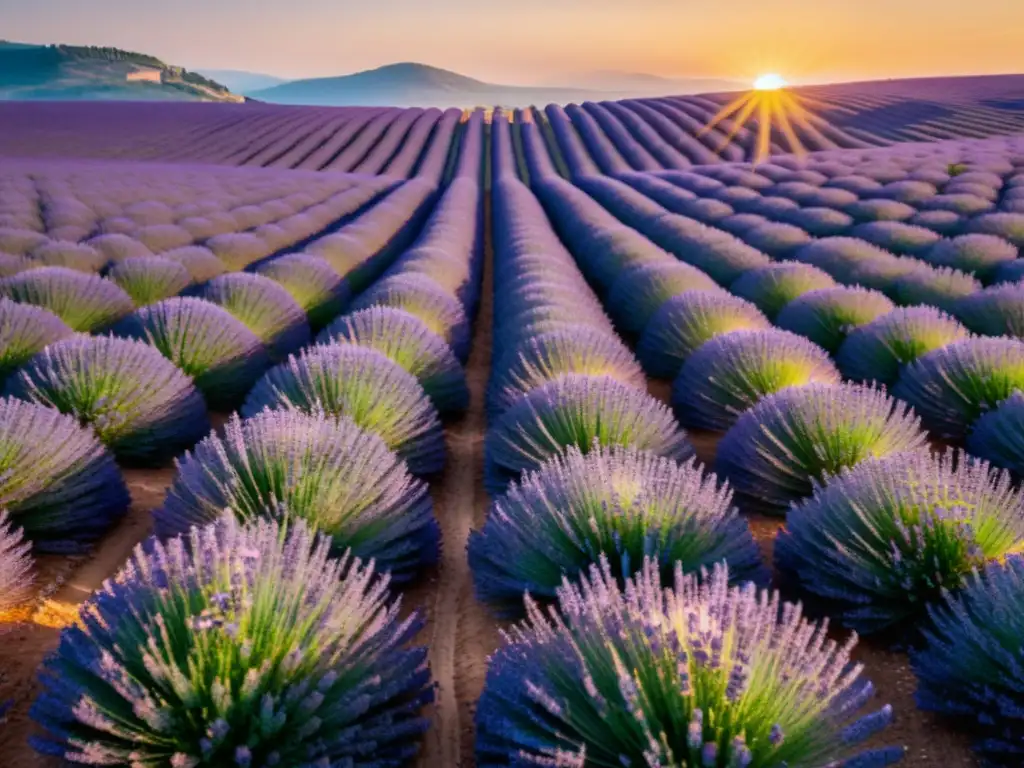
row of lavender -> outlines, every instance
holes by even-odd
[[[438,530],[425,480],[445,464],[441,416],[465,409],[469,397],[461,364],[468,352],[469,324],[479,297],[482,250],[480,186],[483,116],[468,123],[454,175],[411,247],[379,251],[341,275],[316,256],[279,257],[314,269],[280,269],[284,286],[255,273],[228,273],[196,289],[203,296],[160,300],[112,324],[113,336],[76,336],[52,342],[7,378],[14,397],[3,401],[9,519],[0,563],[5,606],[29,589],[28,548],[10,526],[20,526],[36,552],[85,547],[128,509],[128,492],[114,459],[152,463],[200,441],[177,459],[175,479],[155,517],[156,538],[137,549],[130,564],[82,607],[82,624],[64,631],[59,649],[42,670],[44,690],[32,712],[47,731],[35,746],[73,762],[265,765],[336,761],[372,753],[374,761],[402,762],[417,751],[412,736],[426,726],[418,711],[432,697],[423,649],[406,647],[421,622],[402,617],[387,582],[406,582],[438,557]],[[403,215],[385,202],[338,233],[366,243],[373,223],[388,231]],[[287,313],[276,333],[231,351],[246,314],[262,324]],[[239,408],[220,433],[208,431],[207,407]],[[188,368],[205,355],[231,359],[211,377]],[[387,274],[351,302],[343,301],[355,275],[366,282],[386,268]],[[4,307],[60,321],[28,300]],[[317,329],[316,343],[270,368],[270,362],[307,344]]]
[[[525,163],[533,186],[591,283],[599,289],[620,328],[639,337],[638,356],[652,374],[674,377],[673,404],[685,425],[727,432],[718,449],[717,470],[731,485],[746,508],[786,512],[786,526],[776,544],[776,562],[787,586],[812,593],[849,625],[863,632],[894,631],[913,636],[926,626],[929,609],[938,629],[914,660],[922,678],[920,703],[942,711],[973,710],[988,737],[980,746],[993,755],[1016,754],[1021,747],[1012,714],[998,707],[999,697],[1015,691],[1015,683],[987,676],[985,694],[965,684],[967,647],[995,662],[1008,649],[999,633],[977,636],[954,630],[961,603],[942,613],[942,592],[971,584],[971,571],[999,563],[1024,545],[1024,507],[1008,476],[960,456],[930,457],[919,452],[925,437],[912,413],[879,391],[840,383],[840,371],[857,380],[896,384],[892,394],[911,403],[935,433],[961,440],[979,414],[1006,400],[1003,406],[977,423],[970,440],[971,450],[1018,469],[1008,452],[1017,441],[1024,342],[1011,338],[975,339],[957,321],[933,307],[896,308],[882,293],[860,287],[836,287],[831,275],[801,257],[826,241],[796,249],[796,262],[770,263],[765,255],[730,235],[648,204],[627,187],[610,180],[586,177],[575,180],[620,217],[671,250],[671,254],[622,224],[591,199],[555,174],[532,123],[519,126]],[[973,583],[964,600],[991,599],[981,581]],[[1017,579],[1012,569],[993,578],[1004,587]],[[827,354],[839,350],[838,368]],[[1000,240],[1013,259],[1017,249]]]
[[[203,105],[146,103],[28,103],[0,105],[0,155],[15,157],[120,160],[293,169],[410,178],[433,151],[447,153],[457,139],[462,110],[379,108],[298,108],[267,105]]]
[[[903,755],[898,747],[859,751],[859,742],[887,724],[890,708],[862,717],[858,712],[872,692],[856,667],[848,667],[850,648],[832,645],[790,605],[780,617],[779,597],[757,591],[768,577],[748,526],[732,506],[732,493],[692,460],[694,450],[667,408],[646,392],[645,377],[528,187],[519,181],[508,122],[498,113],[493,124],[495,271],[495,353],[488,403],[491,420],[486,440],[485,479],[495,497],[484,527],[470,536],[469,557],[479,596],[503,614],[527,618],[508,633],[505,644],[492,658],[477,715],[477,765],[684,764],[722,766],[889,763]]]

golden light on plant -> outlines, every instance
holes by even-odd
[[[773,133],[786,143],[790,152],[800,155],[806,153],[803,145],[793,128],[794,124],[813,132],[812,117],[797,95],[786,90],[787,82],[779,74],[764,74],[755,79],[753,90],[742,94],[719,110],[697,135],[704,135],[726,120],[730,120],[730,127],[724,138],[714,150],[719,153],[734,140],[741,129],[746,128],[755,131],[757,136],[755,152],[751,160],[756,164],[770,156]]]

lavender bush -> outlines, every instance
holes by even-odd
[[[469,401],[469,392],[463,368],[446,342],[416,317],[403,310],[390,307],[376,306],[339,317],[324,329],[317,338],[318,344],[346,343],[377,350],[415,376],[439,413],[445,414],[465,411]]]
[[[6,393],[73,415],[81,424],[90,426],[100,440],[121,460],[138,464],[159,464],[202,438],[211,429],[204,401],[190,379],[156,350],[144,342],[119,338],[78,336],[51,344],[8,381]]]
[[[893,716],[889,706],[864,716],[859,712],[874,691],[850,656],[855,638],[840,646],[826,638],[826,627],[806,622],[799,606],[781,602],[778,593],[759,592],[754,584],[730,588],[727,568],[718,566],[701,581],[676,569],[671,589],[664,589],[656,568],[648,567],[622,590],[606,564],[578,586],[567,584],[558,592],[560,610],[546,615],[530,601],[526,621],[506,633],[505,644],[491,657],[485,687],[477,710],[476,764],[482,766],[698,765],[707,768],[757,768],[787,765],[791,768],[881,766],[899,761],[903,748],[881,747],[861,751],[860,743],[886,727]]]
[[[47,267],[28,271],[0,280],[0,294],[19,303],[34,305],[50,311],[57,316],[74,331],[92,332],[109,326],[132,311],[134,306],[130,297],[114,283],[94,275],[81,273],[61,267]]]
[[[387,446],[407,462],[411,471],[416,475],[430,474],[442,470],[445,459],[444,435],[437,412],[414,376],[376,350],[348,344],[334,344],[311,348],[271,369],[253,388],[241,409],[242,416],[250,417],[267,408],[277,410],[324,411],[330,414],[348,417],[362,429],[381,436]]]
[[[787,387],[814,384],[838,384],[842,377],[826,351],[809,340],[788,332],[774,329],[759,331],[735,331],[715,337],[704,344],[687,359],[673,385],[672,404],[682,423],[688,427],[718,431],[727,431],[740,415],[766,396]]]
[[[775,548],[776,565],[787,577],[808,592],[834,605],[843,622],[860,633],[914,629],[925,619],[928,606],[941,599],[944,592],[958,589],[974,569],[1024,548],[1024,498],[1012,487],[1008,473],[992,471],[988,464],[951,453],[937,457],[921,451],[868,460],[833,477],[808,500],[791,508],[787,514],[786,527],[779,533]]]
[[[571,446],[587,452],[596,444],[607,446],[630,446],[681,461],[693,456],[693,450],[667,407],[646,393],[606,376],[588,376],[568,374],[534,389],[515,402],[488,431],[485,450],[485,483],[492,494],[501,493],[510,481],[518,478],[522,472],[536,469]]]
[[[426,485],[410,475],[404,463],[374,434],[363,431],[347,418],[290,411],[266,411],[244,420],[233,416],[221,435],[212,434],[177,461],[177,473],[162,507],[154,513],[156,534],[165,538],[214,521],[227,508],[243,521],[276,516],[280,504],[288,510],[289,520],[301,519],[314,530],[329,535],[335,553],[350,550],[363,560],[374,561],[379,570],[390,572],[395,580],[406,581],[422,566],[437,561],[439,535]]]
[[[0,458],[0,509],[8,510],[14,524],[22,528],[37,550],[47,552],[75,552],[103,534],[109,526],[128,510],[130,499],[126,485],[112,457],[89,429],[81,427],[75,418],[46,407],[12,398],[0,399],[0,444],[4,449]]]
[[[257,379],[270,366],[270,360],[259,338],[224,309],[200,298],[185,297],[168,299],[140,309],[117,325],[115,330],[118,335],[146,341],[193,379],[196,387],[201,391],[212,409],[228,409],[236,405]]]
[[[522,614],[524,590],[536,599],[553,600],[563,579],[585,576],[590,566],[606,557],[611,571],[621,582],[639,572],[646,558],[653,559],[667,578],[678,563],[686,573],[726,560],[734,581],[756,580],[763,583],[768,576],[748,526],[731,505],[732,492],[691,460],[683,464],[629,447],[604,447],[598,444],[585,454],[575,446],[529,473],[493,502],[482,530],[470,533],[469,558],[478,596],[506,615]]]
[[[122,288],[130,297],[137,307],[145,306],[179,294],[192,283],[191,277],[187,269],[180,263],[164,258],[151,256],[139,258],[130,258],[119,262],[112,267],[107,274],[107,278]]]
[[[417,737],[428,725],[418,710],[432,698],[425,648],[408,646],[422,624],[416,614],[402,620],[400,604],[389,602],[388,582],[356,558],[330,559],[329,541],[315,538],[300,521],[286,531],[269,521],[245,528],[230,518],[181,538],[137,548],[128,564],[84,604],[81,624],[64,629],[59,646],[39,674],[44,689],[31,711],[46,733],[32,740],[38,751],[75,763],[118,765],[223,766],[406,764],[417,752]]]
[[[12,525],[9,513],[5,510],[0,510],[0,614],[17,606],[28,596],[34,579],[32,571],[31,544],[24,540],[23,532]],[[0,717],[5,705],[0,702]]]
[[[899,452],[919,450],[926,445],[927,436],[911,409],[878,389],[856,385],[814,385],[786,389],[764,398],[753,409],[744,412],[718,445],[716,469],[748,506],[779,514],[794,501],[812,495],[814,483],[871,457],[880,457]]]
[[[5,379],[47,345],[71,336],[74,332],[54,314],[42,308],[26,304],[20,304],[0,296],[0,382]]]
[[[813,265],[792,261],[779,261],[763,268],[752,270],[741,275],[729,288],[731,293],[753,303],[769,318],[774,319],[786,304],[809,291],[836,287],[836,282],[830,275]]]

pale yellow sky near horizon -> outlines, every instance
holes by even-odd
[[[331,76],[402,60],[428,63],[482,79],[512,84],[552,83],[574,72],[609,69],[673,76],[720,77],[750,82],[758,74],[777,71],[793,83],[955,74],[1024,72],[1024,0],[465,0],[378,0],[368,3],[349,0],[179,0],[175,3],[121,0],[0,0],[1,36],[13,40],[118,46],[151,53],[190,68],[231,68],[291,77]]]

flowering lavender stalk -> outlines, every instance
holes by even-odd
[[[184,267],[188,271],[193,284],[200,285],[215,277],[225,273],[228,268],[208,249],[201,246],[188,246],[170,251],[166,251],[160,254],[161,258],[175,261]]]
[[[880,292],[859,287],[838,287],[807,292],[786,305],[777,316],[776,323],[781,328],[804,336],[834,354],[847,336],[854,329],[870,322],[894,309],[895,305]]]
[[[686,361],[672,388],[672,405],[683,424],[689,427],[719,431],[726,431],[743,412],[752,407],[765,396],[791,386],[840,383],[841,377],[827,352],[806,338],[782,330],[759,330],[755,331],[736,331],[716,336],[697,349]]]
[[[672,589],[663,589],[657,566],[649,561],[641,574],[621,589],[606,562],[579,585],[567,583],[559,590],[559,608],[546,615],[530,600],[525,621],[505,634],[506,644],[491,657],[485,687],[477,711],[476,761],[479,766],[702,766],[706,768],[796,768],[884,766],[902,759],[903,748],[883,747],[860,751],[860,743],[886,727],[893,714],[888,705],[868,715],[859,713],[874,691],[850,656],[855,637],[841,647],[826,637],[827,626],[806,622],[799,606],[781,602],[778,593],[759,592],[754,583],[730,588],[727,567],[717,565],[711,573],[684,575],[677,566]]]
[[[501,493],[510,481],[518,478],[522,472],[535,469],[572,446],[588,452],[594,445],[611,446],[629,446],[680,461],[691,458],[693,449],[667,407],[646,393],[606,376],[585,376],[568,374],[534,389],[515,402],[488,432],[485,449],[485,483],[492,494]]]
[[[974,746],[987,765],[1018,766],[1024,753],[1024,727],[1020,713],[1024,707],[1024,684],[1019,673],[1024,657],[1020,639],[1024,634],[1024,610],[1024,558],[1014,554],[1002,562],[992,562],[971,577],[963,590],[947,594],[945,604],[930,608],[931,625],[925,632],[925,646],[911,653],[911,665],[919,681],[915,699],[919,707],[945,715],[964,725],[969,725],[977,739]]]
[[[651,264],[640,264],[622,272],[613,283],[608,295],[607,303],[620,328],[633,333],[640,333],[666,300],[687,291],[697,290],[715,293],[725,293],[715,281],[699,269],[679,261],[671,260],[666,262],[659,261]]]
[[[50,241],[32,250],[28,256],[34,260],[45,266],[62,267],[81,272],[95,274],[103,268],[107,261],[107,257],[99,251],[86,244],[63,241]]]
[[[0,613],[18,605],[27,597],[34,579],[32,572],[31,544],[24,540],[23,532],[12,525],[9,514],[6,510],[0,510]],[[2,712],[4,705],[0,701],[0,722],[2,722]]]
[[[158,464],[195,443],[211,429],[205,402],[189,378],[151,346],[140,341],[110,337],[78,336],[51,344],[8,381],[6,393],[76,416],[80,423],[90,425],[98,437],[118,458],[132,463]]]
[[[433,332],[445,340],[459,360],[464,363],[468,359],[470,342],[470,325],[462,305],[456,298],[446,292],[430,279],[422,275],[395,275],[378,281],[351,303],[350,310],[355,311],[377,306],[387,306],[403,310],[417,317]]]
[[[835,287],[836,283],[832,277],[822,270],[812,265],[793,261],[780,261],[767,266],[744,273],[730,286],[730,292],[753,303],[770,318],[775,318],[784,306],[796,298],[810,291]]]
[[[440,413],[453,413],[465,410],[469,401],[469,393],[463,368],[446,342],[429,328],[418,318],[403,310],[390,307],[376,306],[339,317],[320,333],[316,340],[321,344],[346,343],[377,350],[399,365],[415,377]]]
[[[414,376],[376,350],[345,344],[333,344],[309,349],[270,370],[253,388],[241,409],[243,417],[253,416],[267,408],[278,410],[320,411],[349,418],[362,429],[380,436],[388,447],[405,460],[414,474],[423,475],[441,471],[445,461],[444,433],[437,412]]]
[[[967,449],[971,454],[982,458],[997,466],[1010,470],[1017,478],[1024,477],[1024,392],[1015,391],[994,409],[981,416],[973,425],[967,437]]]
[[[82,623],[65,629],[56,652],[45,663],[39,675],[44,689],[31,711],[46,732],[32,741],[38,751],[75,763],[115,765],[220,766],[370,765],[405,765],[416,753],[418,736],[427,726],[419,711],[432,697],[425,649],[408,645],[422,624],[415,614],[403,619],[398,601],[389,604],[388,577],[377,577],[372,566],[350,556],[331,560],[329,541],[315,538],[301,520],[286,530],[265,520],[244,528],[231,517],[166,543],[155,541],[137,547],[130,562],[87,601],[81,610]]]
[[[939,267],[930,269],[917,269],[899,277],[887,290],[889,295],[900,304],[905,306],[920,305],[928,305],[937,307],[947,312],[952,312],[959,300],[981,290],[981,283],[970,274],[948,267]]]
[[[780,514],[791,503],[812,494],[814,483],[868,458],[923,449],[928,438],[910,407],[887,396],[882,390],[856,385],[812,385],[789,388],[764,398],[753,408],[745,412],[719,443],[716,464],[716,471],[729,481],[737,495],[749,506]]]
[[[492,376],[488,390],[488,414],[494,420],[525,394],[565,374],[608,376],[629,386],[644,391],[646,387],[646,378],[634,356],[616,335],[591,326],[569,325],[561,329],[526,338],[520,345],[511,348],[492,363]]]
[[[178,262],[159,257],[147,257],[126,259],[114,265],[107,274],[108,279],[120,286],[131,298],[137,307],[145,306],[179,294],[192,283],[191,277],[187,269]]]
[[[987,282],[991,278],[1001,265],[1014,261],[1017,257],[1017,249],[1005,240],[994,235],[978,234],[969,234],[941,240],[925,253],[921,255],[922,259],[936,266],[947,266],[961,271],[970,273]]]
[[[46,267],[31,270],[0,280],[0,294],[20,303],[35,305],[48,310],[56,315],[74,331],[92,332],[109,326],[132,311],[134,306],[130,297],[117,285],[96,275],[86,274],[61,267]]]
[[[0,399],[0,446],[5,447],[0,457],[0,508],[8,510],[14,523],[23,529],[38,551],[59,552],[80,551],[85,543],[95,540],[117,519],[127,512],[130,500],[126,485],[112,457],[89,429],[81,427],[75,418],[46,407],[12,398]]]
[[[216,277],[207,283],[201,293],[202,298],[223,308],[240,321],[263,342],[272,361],[279,362],[311,341],[311,333],[305,312],[285,288],[268,277],[249,273],[236,272]]]
[[[980,335],[993,336],[1010,336],[1024,339],[1024,287],[1019,283],[996,285],[961,298],[952,306],[952,313],[959,318],[968,329]]]
[[[283,503],[291,516],[330,536],[336,553],[349,549],[365,560],[374,559],[379,569],[391,572],[396,580],[408,580],[422,565],[436,562],[439,534],[426,484],[410,475],[405,465],[377,436],[363,431],[348,419],[318,414],[282,411],[266,411],[243,421],[236,416],[225,426],[223,437],[212,434],[177,461],[177,474],[162,507],[154,512],[156,533],[162,538],[186,532],[191,526],[207,524],[228,508],[241,520],[273,516]]]
[[[940,241],[940,236],[929,229],[902,222],[892,221],[876,221],[861,224],[850,230],[849,235],[863,240],[894,254],[900,255],[921,256]]]
[[[934,307],[921,306],[906,308],[899,308],[851,331],[839,349],[835,359],[846,378],[865,383],[876,382],[889,386],[895,384],[903,367],[929,352],[970,336],[968,330],[950,315]]]
[[[918,413],[927,428],[941,438],[961,441],[977,419],[1000,404],[1018,390],[1024,390],[1024,341],[1007,338],[971,338],[952,343],[923,356],[905,368],[893,390],[894,395],[910,404]]]
[[[225,310],[207,301],[192,297],[168,299],[140,309],[118,324],[115,331],[120,336],[144,340],[191,377],[212,408],[232,408],[271,363],[259,338]]]
[[[678,562],[687,573],[726,559],[734,580],[766,582],[767,575],[757,546],[746,523],[731,506],[732,492],[692,460],[682,464],[629,447],[604,447],[597,444],[586,455],[574,445],[516,483],[492,504],[483,529],[470,533],[469,558],[478,596],[506,615],[521,614],[524,590],[539,599],[552,600],[563,579],[585,576],[589,566],[605,556],[619,581],[638,573],[646,558],[653,558],[667,577]]]
[[[994,471],[985,463],[955,454],[906,453],[866,461],[831,478],[824,487],[817,487],[812,498],[789,509],[785,529],[779,533],[774,554],[779,569],[805,590],[835,604],[844,623],[863,633],[886,629],[913,630],[924,617],[928,605],[940,599],[944,590],[957,590],[974,568],[1024,549],[1024,499],[1012,486],[1008,473]]]
[[[71,336],[74,332],[55,315],[45,309],[27,304],[20,304],[0,296],[0,382],[5,379],[47,345]]]
[[[282,285],[306,313],[311,327],[315,330],[323,327],[342,311],[349,297],[349,289],[344,279],[321,258],[306,253],[293,253],[278,257],[259,266],[256,271]]]
[[[665,302],[647,325],[636,346],[637,356],[649,376],[674,379],[689,356],[708,340],[720,334],[738,330],[771,329],[771,323],[759,309],[748,301],[727,295],[702,291],[690,291],[672,298]]]

